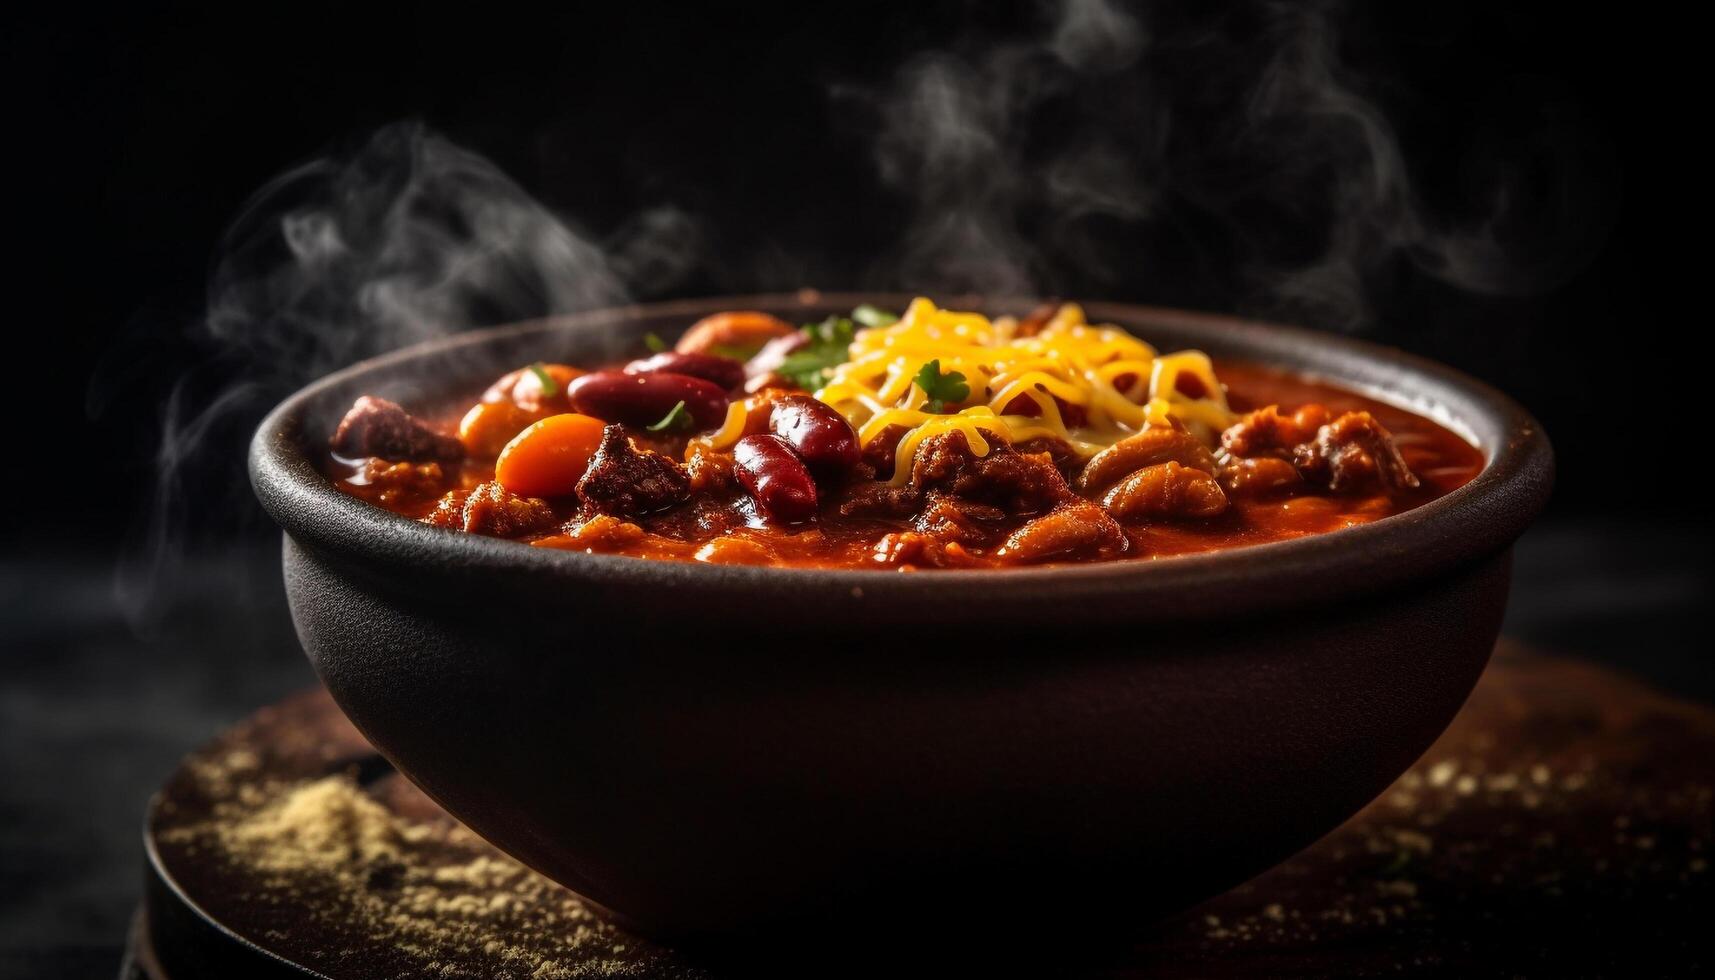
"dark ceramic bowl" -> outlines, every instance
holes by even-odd
[[[1508,398],[1452,370],[1396,351],[1310,332],[1159,309],[1090,303],[1091,319],[1119,322],[1161,348],[1190,347],[1307,372],[1429,415],[1472,439],[1487,455],[1486,469],[1470,485],[1399,517],[1310,538],[1169,560],[1001,571],[869,572],[726,567],[552,551],[432,529],[337,493],[314,467],[334,419],[363,392],[419,401],[480,387],[502,371],[538,358],[597,364],[635,352],[647,330],[670,336],[709,311],[757,307],[802,321],[868,301],[902,307],[905,296],[733,297],[608,311],[457,336],[363,363],[311,385],[275,409],[256,434],[250,462],[256,493],[283,529],[286,585],[302,642],[332,695],[377,748],[441,805],[498,846],[651,934],[686,939],[924,931],[1021,944],[1020,916],[1103,925],[1174,911],[1256,874],[1327,832],[1380,792],[1423,752],[1457,711],[1487,661],[1506,604],[1511,546],[1548,497],[1553,459],[1541,427]]]

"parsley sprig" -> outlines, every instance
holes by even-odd
[[[962,372],[953,371],[942,375],[938,358],[923,364],[913,380],[925,392],[929,399],[924,408],[928,413],[937,414],[944,412],[949,405],[957,405],[969,397],[970,389]]]
[[[846,361],[856,328],[854,321],[846,317],[830,316],[820,323],[803,325],[803,331],[809,338],[809,343],[786,357],[777,372],[804,389],[813,391],[825,385],[829,369]]]
[[[558,386],[552,374],[548,371],[544,362],[538,361],[529,365],[529,369],[538,379],[543,397],[554,397],[558,392]]]
[[[863,326],[873,328],[887,327],[899,321],[899,316],[869,304],[861,304],[853,310],[851,318]]]
[[[646,427],[648,431],[657,432],[674,432],[688,429],[694,424],[694,420],[687,408],[685,401],[680,400],[675,405],[662,419],[655,423]]]

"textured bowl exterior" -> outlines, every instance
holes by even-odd
[[[1476,440],[1490,460],[1474,483],[1424,507],[1359,528],[1283,543],[1162,561],[1023,570],[905,574],[710,566],[550,551],[431,529],[366,506],[331,489],[309,461],[339,413],[360,392],[405,397],[481,383],[499,371],[542,356],[594,362],[628,354],[644,331],[673,332],[707,311],[753,307],[804,320],[867,301],[902,305],[902,297],[770,296],[628,308],[461,336],[359,365],[299,392],[262,424],[251,452],[253,484],[285,533],[286,584],[302,642],[333,696],[378,749],[445,808],[503,849],[654,935],[715,941],[793,930],[808,937],[902,927],[1011,943],[1023,902],[1085,926],[1168,913],[1246,879],[1314,840],[1371,800],[1418,757],[1456,713],[1486,662],[1505,608],[1511,544],[1546,501],[1553,458],[1539,426],[1504,396],[1441,366],[1371,345],[1211,316],[1093,303],[1091,316],[1124,324],[1164,349],[1186,346],[1302,370],[1432,415]]]

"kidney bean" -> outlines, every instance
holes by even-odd
[[[724,390],[730,390],[739,386],[745,379],[745,366],[736,360],[709,354],[667,351],[628,363],[624,369],[628,373],[676,373],[704,379],[718,385]]]
[[[841,472],[855,466],[860,458],[860,449],[856,433],[844,417],[827,404],[807,395],[789,395],[774,402],[769,420],[771,430],[786,441],[810,467],[824,473]]]
[[[775,435],[757,434],[743,437],[735,444],[733,452],[738,479],[770,518],[785,523],[795,523],[813,519],[818,509],[817,488],[807,468],[785,440]]]
[[[682,374],[663,372],[636,374],[603,370],[577,378],[567,388],[568,401],[577,412],[608,421],[640,426],[656,424],[670,412],[679,401],[684,402],[698,429],[716,428],[726,419],[728,394],[711,381]]]

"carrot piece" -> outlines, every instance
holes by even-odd
[[[770,340],[792,334],[794,329],[779,318],[758,311],[730,311],[710,315],[693,324],[674,347],[678,353],[709,353],[732,357],[742,360],[748,358]]]
[[[538,362],[510,372],[496,381],[483,395],[481,401],[486,402],[511,401],[521,409],[542,414],[566,407],[565,388],[584,371],[566,364]],[[547,375],[552,393],[544,387],[543,374]]]
[[[516,436],[501,451],[495,465],[495,478],[509,491],[527,496],[544,497],[566,496],[573,492],[599,445],[604,427],[604,422],[584,415],[569,413],[551,416],[534,423]]]
[[[553,363],[531,365],[524,370],[512,390],[512,400],[521,408],[534,411],[549,410],[566,407],[565,392],[571,382],[585,373],[581,370],[568,365]],[[544,387],[544,373],[551,382],[551,392]]]

